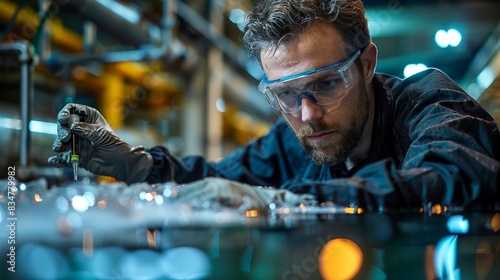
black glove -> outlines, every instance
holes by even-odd
[[[70,159],[71,151],[71,134],[73,133],[80,138],[80,153],[79,166],[82,167],[95,174],[100,175],[110,176],[129,184],[144,181],[151,172],[153,165],[153,160],[150,154],[146,152],[143,146],[132,147],[119,138],[101,114],[95,109],[84,105],[74,104],[66,104],[63,109],[59,112],[57,119],[58,125],[58,137],[53,143],[52,150],[61,154],[53,156],[48,159],[49,164],[56,167],[67,167],[71,166]],[[85,121],[72,123],[70,125],[70,110],[75,107],[79,112],[83,112],[86,116]]]

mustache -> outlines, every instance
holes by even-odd
[[[316,132],[325,131],[337,130],[341,130],[341,125],[337,123],[336,122],[329,125],[326,125],[326,124],[322,122],[317,122],[319,123],[314,123],[308,124],[297,131],[296,134],[299,137],[305,137],[312,134]]]

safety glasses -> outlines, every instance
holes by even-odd
[[[356,75],[354,68],[351,67],[353,63],[360,54],[362,50],[358,50],[348,57],[340,61],[318,68],[312,68],[296,74],[285,76],[279,79],[269,81],[265,75],[257,88],[265,95],[270,106],[275,109],[287,113],[296,113],[301,109],[302,98],[306,98],[315,103],[321,105],[330,105],[340,100],[346,96],[355,85]]]

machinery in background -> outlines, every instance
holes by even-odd
[[[55,178],[55,182],[69,179],[68,171],[49,168],[46,164],[47,157],[53,154],[50,148],[55,137],[56,129],[55,118],[59,109],[67,102],[78,102],[98,108],[114,129],[130,138],[131,144],[141,144],[145,146],[165,145],[176,154],[206,154],[210,149],[206,142],[208,130],[219,130],[216,145],[227,147],[228,140],[236,147],[245,140],[262,134],[266,125],[264,121],[256,121],[254,125],[247,125],[252,122],[248,114],[242,113],[231,104],[237,104],[236,108],[246,107],[253,115],[261,115],[263,119],[269,119],[270,111],[265,103],[260,103],[242,93],[250,89],[256,94],[256,89],[243,79],[236,77],[229,68],[224,68],[224,75],[216,73],[222,91],[237,91],[238,94],[226,99],[232,109],[227,112],[212,109],[211,114],[218,114],[223,123],[207,128],[206,124],[211,118],[205,115],[208,99],[206,95],[208,62],[200,59],[199,48],[180,34],[175,34],[175,23],[178,18],[196,15],[195,11],[182,2],[168,0],[158,1],[161,5],[161,18],[146,17],[135,23],[128,21],[98,1],[52,1],[40,0],[35,9],[30,1],[1,1],[0,8],[0,30],[9,31],[0,38],[0,80],[4,94],[0,98],[0,142],[12,148],[1,152],[0,169],[15,164],[20,171],[17,175],[21,181],[40,177]],[[206,38],[215,46],[219,46],[228,57],[242,54],[222,36],[215,36],[209,31]],[[201,33],[212,25],[199,15],[192,25]],[[194,123],[198,129],[186,132],[185,127],[192,127]]]

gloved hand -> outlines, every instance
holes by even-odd
[[[315,202],[313,195],[307,194],[296,194],[287,190],[258,187],[222,178],[208,177],[207,178],[183,185],[178,186],[177,191],[176,201],[182,203],[188,202],[195,204],[211,203],[211,204],[237,208],[244,208],[244,210],[256,209],[265,211],[272,202],[287,203],[298,203],[311,204]]]
[[[100,175],[110,176],[129,184],[144,181],[151,172],[153,164],[153,160],[150,154],[146,152],[143,146],[132,147],[119,138],[101,114],[95,109],[84,105],[74,104],[66,104],[58,114],[57,120],[58,124],[58,137],[53,143],[52,150],[61,154],[53,156],[48,159],[49,164],[56,167],[67,167],[71,166],[70,160],[71,148],[71,134],[73,133],[80,138],[80,153],[79,166],[82,167],[95,174]],[[75,108],[80,111],[85,112],[86,116],[85,121],[70,124],[70,112],[71,108]]]

